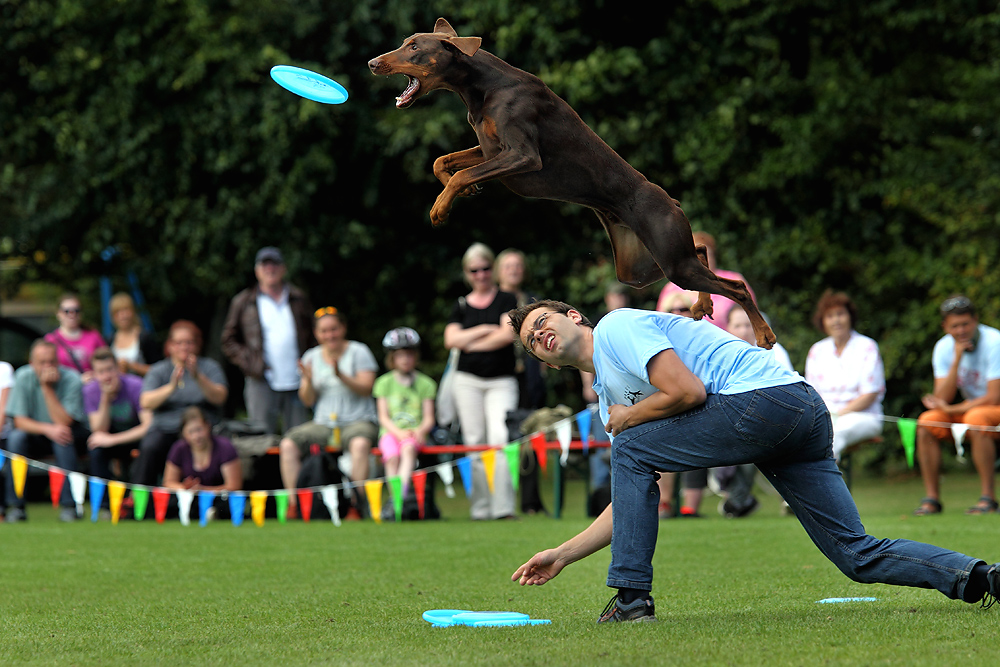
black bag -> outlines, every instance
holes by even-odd
[[[312,488],[333,485],[340,485],[343,481],[343,476],[337,464],[337,456],[326,451],[317,444],[311,444],[310,449],[310,454],[303,459],[301,467],[296,484],[296,488]],[[330,514],[320,495],[315,492],[310,519],[330,519]],[[349,494],[344,488],[338,490],[339,502],[338,508],[341,518],[345,517],[350,507]]]

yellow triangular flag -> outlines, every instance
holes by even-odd
[[[370,480],[365,482],[364,486],[372,519],[377,523],[381,523],[382,491],[383,484],[381,480]]]
[[[15,491],[17,498],[23,498],[24,486],[25,486],[27,467],[27,460],[20,456],[12,455],[10,460],[11,470],[13,478]]]
[[[494,481],[496,458],[496,452],[493,448],[482,452],[481,457],[484,467],[490,493],[494,493]]]
[[[265,510],[267,498],[266,492],[260,491],[254,491],[250,493],[251,509],[251,516],[253,521],[258,527],[263,526],[265,518]]]
[[[111,481],[108,485],[108,491],[110,506],[112,524],[117,524],[119,520],[121,507],[126,488],[123,483],[116,481]]]

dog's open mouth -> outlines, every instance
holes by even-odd
[[[401,95],[396,98],[396,108],[404,108],[411,105],[420,89],[420,84],[419,80],[412,76],[406,75],[408,79],[408,85]]]

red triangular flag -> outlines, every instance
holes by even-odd
[[[531,444],[543,473],[547,472],[547,455],[545,434],[542,432],[538,432],[531,436]]]
[[[61,470],[50,468],[48,472],[49,476],[51,495],[52,504],[54,508],[58,507],[62,489],[65,481],[65,475]]]
[[[416,471],[410,476],[418,506],[419,518],[424,520],[425,514],[425,494],[427,473],[424,471]]]
[[[169,491],[163,488],[157,488],[152,491],[154,506],[155,519],[157,523],[163,523],[165,519],[168,507],[170,495]]]
[[[305,522],[310,522],[311,510],[313,502],[313,492],[309,490],[297,490],[298,507],[301,518]]]

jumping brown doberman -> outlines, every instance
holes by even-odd
[[[456,197],[476,194],[480,183],[496,178],[518,195],[576,203],[594,209],[611,240],[618,281],[639,288],[666,277],[685,289],[701,292],[692,312],[696,319],[713,314],[709,293],[720,294],[740,304],[750,317],[759,347],[770,348],[776,340],[742,281],[719,278],[708,267],[705,246],[695,247],[689,222],[676,201],[637,171],[596,135],[567,103],[551,91],[538,77],[516,68],[484,50],[479,37],[460,37],[445,19],[439,18],[432,33],[417,33],[406,39],[399,48],[369,61],[373,75],[405,74],[410,82],[396,101],[397,108],[407,108],[419,97],[438,88],[457,92],[468,108],[468,119],[480,141],[478,146],[437,158],[432,171],[445,187],[429,213],[434,226],[446,221]]]

